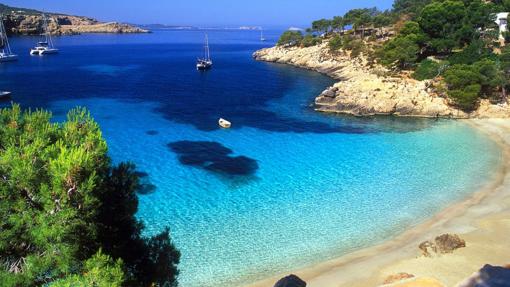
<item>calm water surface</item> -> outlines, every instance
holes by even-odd
[[[21,55],[18,63],[0,64],[0,89],[13,91],[15,101],[26,107],[50,108],[58,119],[64,119],[66,111],[77,105],[88,107],[101,126],[115,162],[132,160],[144,174],[138,216],[146,225],[148,235],[170,226],[174,240],[182,252],[180,286],[236,286],[274,274],[310,265],[383,240],[424,220],[448,205],[465,198],[484,184],[500,161],[500,152],[494,143],[462,122],[410,119],[374,118],[365,119],[317,114],[310,108],[313,98],[333,81],[320,74],[281,65],[252,61],[251,54],[256,50],[274,43],[278,33],[267,32],[270,42],[260,43],[257,31],[208,31],[215,68],[205,73],[195,71],[195,59],[201,52],[204,32],[199,31],[158,31],[145,35],[87,35],[55,38],[61,53],[55,56],[31,57],[27,52],[37,39],[30,37],[12,38],[13,49]],[[220,130],[216,122],[220,116],[233,121],[233,129]]]

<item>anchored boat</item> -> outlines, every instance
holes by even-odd
[[[48,23],[47,18],[45,14],[42,14],[43,18],[43,41],[38,42],[36,47],[30,50],[30,54],[33,55],[41,55],[54,54],[58,53],[58,49],[54,47],[49,29],[48,28]]]
[[[204,56],[203,58],[199,58],[198,57],[196,66],[197,70],[207,70],[211,68],[213,63],[212,64],[212,60],[210,58],[210,52],[209,50],[208,37],[206,33],[205,38],[204,52]]]
[[[0,100],[2,99],[6,99],[10,98],[11,94],[11,92],[7,91],[0,91]]]
[[[223,128],[230,128],[231,126],[231,122],[228,121],[222,118],[220,118],[218,122],[219,126]]]
[[[12,53],[8,40],[4,24],[3,23],[3,15],[0,14],[0,62],[16,61],[18,59],[17,55]]]

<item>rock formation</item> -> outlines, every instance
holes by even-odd
[[[467,113],[452,106],[448,98],[435,91],[428,81],[419,81],[405,77],[394,77],[388,76],[388,71],[380,66],[370,66],[367,60],[362,56],[351,59],[347,53],[340,53],[334,54],[330,53],[326,41],[319,45],[304,48],[296,47],[285,48],[280,46],[260,50],[254,53],[253,57],[257,60],[288,64],[324,73],[338,80],[333,86],[328,88],[315,99],[315,107],[316,111],[342,113],[363,116],[380,114],[385,115],[456,118],[510,117],[510,104],[492,105],[486,100],[482,101],[479,108],[472,113]]]
[[[150,31],[130,25],[114,22],[103,23],[91,18],[86,17],[55,14],[48,14],[48,29],[52,35],[71,35],[83,33],[146,33]],[[31,15],[22,13],[15,13],[13,12],[4,16],[4,23],[9,34],[30,35],[39,35],[43,30],[43,20],[42,15],[38,14]]]
[[[481,269],[475,273],[463,282],[458,285],[460,287],[480,287],[484,286],[499,287],[510,286],[510,270],[509,268],[494,266],[487,264]]]
[[[276,282],[277,283],[273,286],[276,287],[306,287],[307,283],[298,277],[298,276],[292,274],[290,275],[285,277]]]
[[[434,241],[425,241],[420,244],[419,248],[424,256],[430,257],[434,254],[439,254],[452,253],[456,249],[461,248],[466,246],[466,242],[457,235],[455,234],[442,234],[444,235],[437,236]]]

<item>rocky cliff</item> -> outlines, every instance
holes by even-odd
[[[64,15],[58,14],[48,14],[48,28],[51,34],[58,35],[70,35],[84,33],[146,33],[150,31],[130,25],[121,23],[113,22],[104,23],[88,17]],[[12,12],[11,13],[4,15],[4,23],[8,34],[31,35],[36,35],[41,34],[43,23],[43,19],[41,14],[31,14]]]
[[[478,109],[471,113],[467,113],[452,106],[451,102],[444,96],[434,91],[427,81],[418,81],[407,77],[395,76],[388,76],[388,72],[382,67],[375,65],[369,65],[367,60],[363,56],[352,58],[346,53],[330,53],[326,42],[319,45],[305,48],[295,47],[288,48],[280,47],[274,47],[260,50],[254,53],[254,58],[258,60],[272,62],[288,64],[317,71],[331,76],[339,81],[315,98],[315,110],[325,112],[332,112],[364,116],[381,114],[386,115],[425,117],[464,118],[475,118],[510,117],[510,107],[508,103],[497,105],[492,105],[486,100],[482,100]]]

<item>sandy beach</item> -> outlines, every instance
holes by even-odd
[[[380,286],[388,276],[403,272],[411,274],[426,283],[412,286],[456,286],[487,263],[500,266],[510,264],[510,245],[508,241],[510,234],[510,119],[476,119],[465,121],[481,130],[498,143],[502,149],[502,165],[494,175],[494,179],[471,197],[444,210],[429,220],[379,245],[354,252],[350,254],[303,269],[271,277],[247,286],[254,287],[271,287],[278,279],[291,273],[296,274],[307,282],[309,287],[360,286]],[[418,246],[422,241],[431,240],[444,233],[455,233],[466,241],[466,247],[458,249],[452,253],[430,257],[423,256]],[[393,284],[384,286],[401,286]]]

